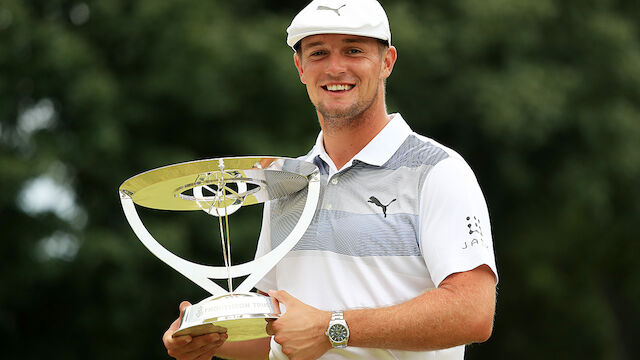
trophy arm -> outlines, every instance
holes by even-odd
[[[250,262],[230,267],[244,274],[251,274],[237,287],[236,292],[249,292],[255,285],[260,280],[293,248],[302,237],[313,219],[319,199],[320,188],[319,173],[317,171],[309,177],[308,192],[303,212],[295,227],[282,243],[274,249],[261,257]]]
[[[156,241],[143,224],[136,210],[135,205],[131,197],[121,191],[120,195],[122,206],[126,217],[130,225],[139,239],[154,255],[210,293],[215,296],[220,296],[229,292],[209,279],[209,274],[212,267],[193,263],[173,254]]]
[[[130,225],[141,242],[158,258],[213,295],[218,296],[230,293],[210,279],[225,279],[229,277],[233,278],[250,275],[235,289],[234,293],[249,292],[255,285],[262,278],[294,247],[304,234],[314,216],[319,199],[320,187],[319,173],[317,170],[308,177],[308,192],[303,212],[295,227],[283,242],[268,253],[257,259],[246,263],[225,267],[208,266],[191,262],[173,254],[156,241],[143,224],[138,214],[131,196],[124,191],[120,192],[121,203],[126,217]]]

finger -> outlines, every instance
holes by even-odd
[[[270,296],[269,294],[269,299],[270,299],[275,313],[278,314],[282,313],[282,308],[278,299],[273,296]],[[286,309],[286,304],[285,307]]]
[[[294,299],[289,293],[284,290],[270,290],[269,292],[269,296],[276,299],[278,302],[282,303],[286,306]]]
[[[271,335],[275,335],[275,331],[273,329],[273,324],[272,326],[273,321],[267,321],[265,329],[267,334],[273,336]]]
[[[172,336],[174,332],[178,330],[179,327],[186,308],[191,305],[188,301],[182,301],[179,306],[180,313],[178,318],[172,323],[163,336],[163,342],[165,346],[168,350],[171,348],[178,346],[182,346],[192,341],[192,336],[186,335],[174,338]]]
[[[173,331],[170,329],[165,332],[163,337],[163,341],[165,346],[168,350],[181,348],[191,343],[194,339],[189,335],[185,335],[176,337],[172,337]]]
[[[217,347],[214,348],[209,346],[204,346],[190,352],[177,354],[169,354],[179,360],[187,360],[204,359],[211,360],[217,349]]]
[[[168,347],[169,353],[173,357],[179,356],[191,359],[195,358],[207,351],[211,349],[217,349],[228,337],[227,333],[222,334],[218,333],[212,333],[195,337],[190,343],[180,346],[174,346]]]
[[[174,331],[172,332],[175,332],[179,327],[181,322],[184,315],[184,313],[187,307],[191,306],[191,304],[187,301],[182,301],[179,306],[179,316],[171,325],[169,329]]]
[[[187,301],[182,301],[179,306],[180,316],[181,319],[184,314],[184,312],[187,307],[191,306],[191,303]]]
[[[176,320],[173,325],[175,324],[175,329],[174,331],[178,329],[182,321],[185,312],[188,307],[191,306],[191,303],[187,301],[182,301],[179,306],[179,316]]]
[[[205,352],[194,359],[195,360],[211,360],[217,351],[218,349],[218,347],[215,348]]]
[[[190,351],[185,352],[180,354],[182,359],[211,359],[220,346],[225,342],[226,338],[226,334],[224,334],[224,337],[221,337],[217,340],[213,342],[207,343]]]
[[[283,311],[282,310],[280,306],[280,302],[275,298],[273,297],[269,297],[270,300],[273,307],[274,313],[279,314]],[[286,308],[286,305],[285,306]]]

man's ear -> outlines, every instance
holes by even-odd
[[[303,84],[306,84],[304,80],[303,73],[303,68],[302,66],[300,57],[297,52],[295,53],[294,54],[294,63],[297,69],[299,74],[300,80]]]
[[[384,79],[388,78],[391,74],[394,66],[397,59],[397,49],[393,46],[389,46],[385,52],[383,60],[383,65],[382,74],[381,74]]]

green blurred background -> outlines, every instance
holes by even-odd
[[[194,302],[206,297],[205,292],[153,256],[138,241],[123,216],[116,190],[125,179],[148,169],[179,162],[230,155],[302,155],[311,147],[319,129],[314,111],[292,65],[292,51],[285,45],[285,30],[294,14],[304,6],[304,1],[135,0],[70,1],[1,0],[0,13],[0,357],[10,359],[122,359],[167,358],[160,336],[177,315],[177,304],[185,298]],[[459,151],[475,170],[489,204],[500,280],[494,334],[487,343],[469,346],[467,359],[637,359],[640,316],[640,247],[636,232],[640,222],[640,3],[636,0],[479,0],[384,1],[400,57],[388,85],[389,111],[400,111],[414,129]],[[180,255],[214,264],[222,263],[215,223],[204,214],[140,210],[143,220],[160,241]],[[251,259],[259,229],[260,207],[252,207],[231,218],[234,261]]]

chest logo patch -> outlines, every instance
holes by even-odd
[[[387,207],[392,203],[398,199],[394,199],[392,200],[387,204],[385,205],[380,202],[375,196],[371,196],[368,201],[370,203],[372,203],[377,206],[382,208],[383,213],[385,218],[386,218]]]

